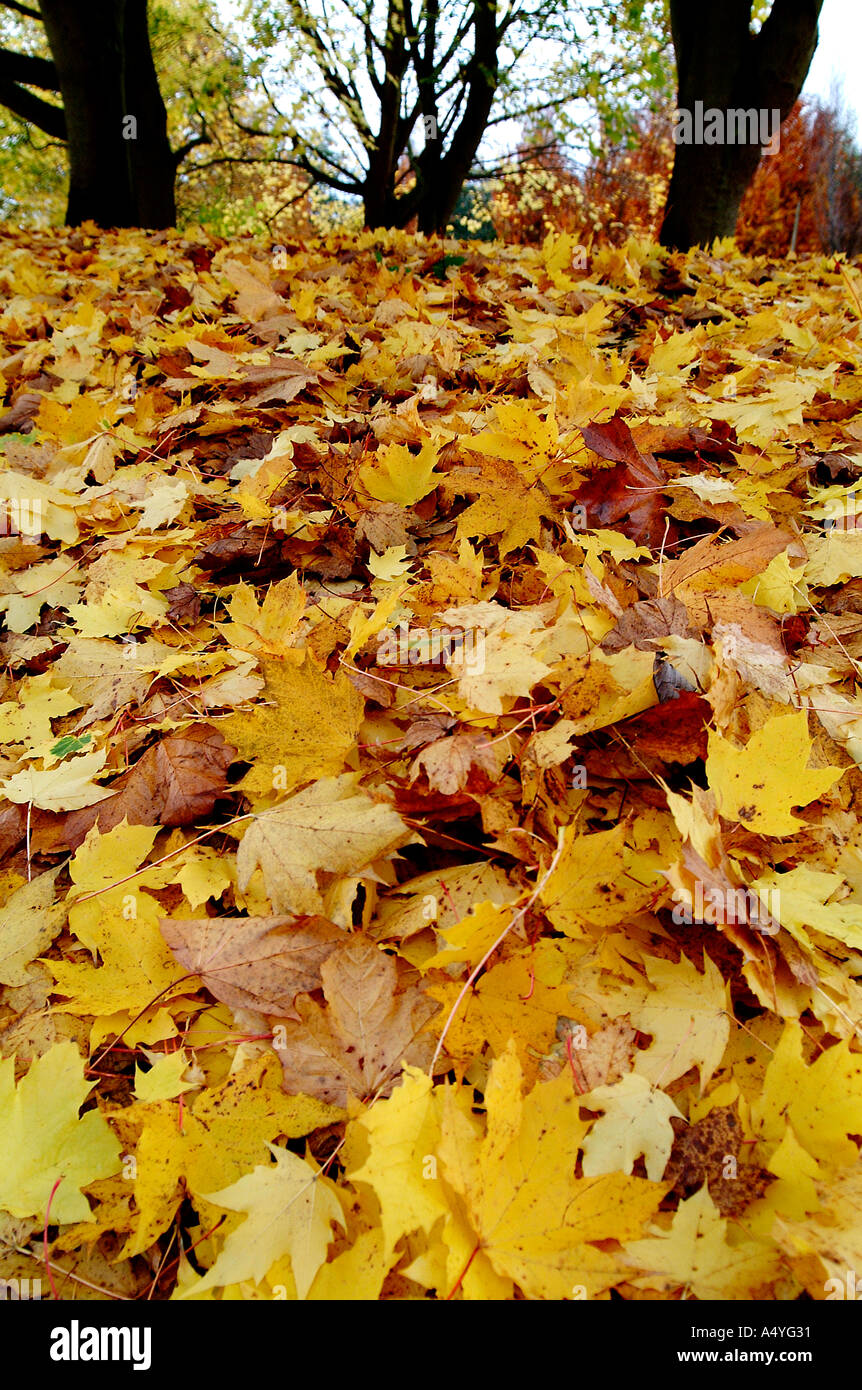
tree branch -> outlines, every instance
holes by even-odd
[[[771,11],[753,42],[755,79],[759,88],[758,99],[762,105],[778,107],[783,120],[792,108],[804,82],[817,45],[819,16],[824,0],[774,0]]]
[[[17,2],[19,0],[0,0],[0,5],[26,17],[33,18],[41,22],[42,18],[41,14],[38,10]]]
[[[5,80],[30,86],[36,86],[44,90],[59,91],[59,81],[55,65],[51,60],[40,57],[22,54],[0,47],[0,78]]]
[[[0,78],[0,103],[16,115],[36,126],[47,134],[64,141],[67,137],[65,116],[61,107],[52,105],[13,82]]]

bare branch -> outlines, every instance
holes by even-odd
[[[64,141],[67,137],[65,116],[62,108],[51,104],[13,82],[0,77],[0,103],[16,115],[35,125],[47,134]]]
[[[38,10],[17,2],[19,0],[0,0],[0,4],[5,8],[13,11],[27,17],[42,21],[41,13]]]
[[[29,86],[36,86],[44,90],[59,91],[59,81],[55,65],[51,60],[40,57],[22,54],[0,47],[0,76],[5,80]]]

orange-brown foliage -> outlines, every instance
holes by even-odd
[[[647,112],[637,117],[632,141],[625,145],[607,144],[585,169],[580,169],[566,156],[559,142],[547,137],[521,146],[510,171],[491,200],[491,216],[497,236],[518,243],[541,242],[549,230],[570,232],[584,239],[619,242],[630,234],[657,235],[673,161],[672,123],[670,113]],[[742,250],[751,254],[785,255],[791,248],[798,208],[795,248],[799,254],[845,251],[852,255],[862,252],[862,160],[838,106],[800,101],[782,125],[780,147],[776,155],[764,157],[743,199],[735,234]]]

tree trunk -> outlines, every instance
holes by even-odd
[[[823,0],[774,0],[770,14],[757,36],[750,33],[751,2],[742,0],[670,0],[671,24],[678,74],[678,112],[691,114],[693,143],[678,143],[660,236],[661,244],[675,249],[708,244],[716,237],[730,236],[734,232],[741,199],[759,163],[762,150],[760,143],[695,143],[702,130],[694,118],[698,102],[703,112],[721,111],[727,133],[729,112],[755,111],[765,127],[772,127],[772,112],[783,122],[795,103],[805,79],[817,43],[817,23]]]
[[[759,162],[760,146],[709,146],[692,144],[677,146],[660,237],[661,244],[667,247],[686,249],[695,245],[707,246],[717,237],[733,237],[742,198]]]
[[[451,135],[445,154],[436,133],[427,135],[424,150],[411,162],[416,181],[413,190],[402,196],[395,197],[397,162],[405,147],[407,138],[396,118],[404,65],[402,65],[397,87],[394,81],[386,86],[394,93],[394,112],[385,105],[380,135],[369,159],[368,173],[363,186],[365,226],[406,227],[415,217],[418,230],[426,235],[445,232],[486,128],[498,85],[498,55],[497,0],[473,0],[472,27],[475,47],[464,69],[466,96],[462,117]],[[422,114],[436,123],[437,107],[429,69],[421,65],[417,74],[422,92]]]
[[[137,120],[137,139],[126,142],[130,149],[132,191],[135,210],[135,225],[151,228],[172,227],[176,221],[175,191],[176,163],[167,135],[167,114],[160,90],[150,45],[147,15],[147,0],[126,0],[125,17],[125,77],[127,109]]]
[[[72,226],[89,219],[104,227],[146,226],[162,228],[175,222],[174,190],[175,165],[166,134],[166,115],[150,51],[145,0],[40,0],[40,7],[63,98],[69,157],[69,190],[66,220]]]
[[[499,81],[498,58],[497,0],[474,0],[473,15],[474,49],[467,68],[468,92],[464,112],[445,155],[435,158],[434,145],[427,145],[418,162],[418,180],[420,197],[416,209],[419,230],[424,233],[445,232],[485,131]],[[429,167],[422,167],[425,152],[430,153]]]

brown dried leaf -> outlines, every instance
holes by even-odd
[[[273,1016],[299,1018],[292,1006],[297,993],[314,990],[320,983],[320,967],[345,934],[336,926],[323,917],[268,916],[241,918],[161,919],[160,928],[168,946],[183,966],[200,977],[209,992],[234,1009],[245,1008]]]
[[[217,729],[207,724],[196,724],[183,733],[168,736],[146,751],[137,763],[112,784],[115,794],[101,803],[68,814],[64,820],[46,827],[41,844],[45,849],[49,840],[67,844],[72,850],[80,845],[91,827],[97,823],[102,835],[126,818],[130,824],[176,826],[190,824],[209,814],[227,787],[226,772],[236,753]]]
[[[349,1094],[362,1098],[376,1094],[387,1095],[395,1084],[403,1062],[427,1067],[434,1041],[429,1035],[417,1036],[440,1005],[426,997],[421,988],[412,985],[400,992],[396,962],[363,936],[353,935],[331,953],[321,968],[326,1006],[301,995],[294,1004],[302,1022],[286,1022],[286,1045],[280,1052],[284,1073],[284,1087],[289,1093],[310,1095],[334,1104],[345,1105]]]

